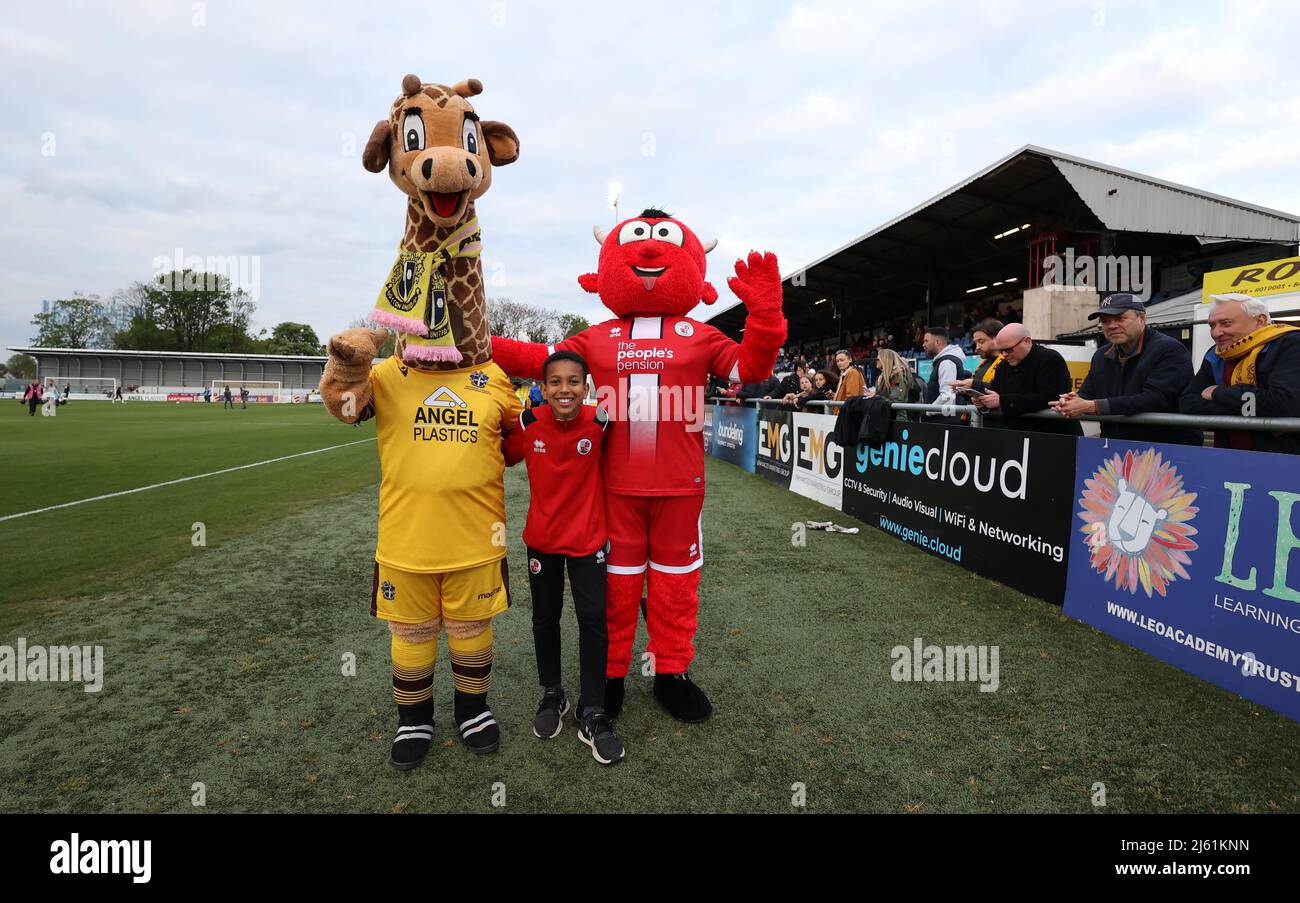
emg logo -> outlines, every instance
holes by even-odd
[[[795,424],[796,455],[794,463],[798,469],[834,480],[840,476],[842,468],[843,450],[839,445],[830,439],[830,431],[811,426]]]
[[[785,463],[789,463],[791,456],[791,446],[790,429],[787,423],[776,421],[765,421],[760,424],[758,454],[762,457]]]

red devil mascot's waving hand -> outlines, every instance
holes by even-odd
[[[694,655],[700,569],[703,562],[701,513],[705,488],[702,432],[705,387],[710,375],[752,383],[768,378],[786,334],[780,273],[774,254],[751,253],[746,261],[738,261],[728,284],[748,309],[743,340],[739,345],[713,327],[685,316],[698,302],[714,303],[718,292],[705,280],[707,247],[686,226],[662,211],[651,209],[596,237],[601,245],[598,272],[579,277],[581,287],[598,295],[615,316],[552,347],[493,337],[493,360],[511,376],[538,378],[545,358],[554,350],[573,350],[586,358],[601,402],[615,422],[604,455],[609,539],[607,594],[608,651],[606,709],[612,719],[621,709],[635,631],[637,610],[647,580],[645,616],[655,674],[654,695],[674,717],[687,722],[703,721],[713,711],[707,696],[686,674]]]

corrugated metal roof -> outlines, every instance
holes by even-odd
[[[1185,241],[1193,246],[1220,241],[1275,244],[1300,242],[1300,216],[1254,205],[1033,145],[1025,145],[922,203],[806,265],[785,271],[786,313],[792,324],[802,316],[806,328],[836,328],[835,310],[822,298],[839,298],[841,311],[870,309],[878,320],[904,315],[923,306],[932,287],[941,304],[964,298],[974,286],[1025,278],[1026,243],[1032,234],[1118,234],[1130,253],[1155,254],[1154,248]],[[733,335],[743,324],[744,306],[735,303],[704,312],[708,321]],[[1030,222],[1034,230],[999,242],[1001,232]]]
[[[1147,319],[1148,325],[1159,327],[1191,323],[1194,319],[1194,313],[1202,298],[1202,290],[1198,288],[1179,295],[1147,306]]]
[[[1052,161],[1087,206],[1106,227],[1117,231],[1146,232],[1195,236],[1199,238],[1291,242],[1300,240],[1300,219],[1291,215],[1114,168],[1053,153]]]
[[[797,270],[806,271],[871,237],[917,214],[1006,166],[1022,156],[1033,155],[1049,158],[1102,223],[1113,229],[1125,231],[1149,231],[1164,234],[1184,234],[1215,239],[1300,242],[1300,216],[1266,208],[1034,145],[1027,144],[907,211]],[[1258,214],[1258,219],[1240,221],[1241,228],[1235,233],[1221,228],[1199,230],[1174,227],[1181,224],[1169,221],[1172,217],[1148,214],[1146,218],[1150,225],[1142,228],[1117,225],[1123,212],[1136,222],[1142,205],[1130,190],[1120,203],[1116,194],[1110,203],[1090,203],[1089,198],[1099,189],[1104,197],[1113,185],[1098,181],[1101,177],[1123,180],[1131,185],[1165,190],[1159,193],[1149,191],[1144,196],[1147,204],[1157,203],[1157,198],[1172,201],[1174,195],[1183,195],[1194,205],[1198,202],[1206,202],[1248,213]],[[1121,208],[1111,214],[1114,220],[1105,217],[1109,207]],[[1213,219],[1202,215],[1199,219]]]

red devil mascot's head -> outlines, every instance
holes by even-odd
[[[623,221],[607,234],[596,227],[595,236],[601,247],[597,272],[579,276],[579,283],[586,291],[598,294],[605,305],[618,317],[669,315],[684,316],[699,303],[712,304],[718,297],[716,290],[705,279],[707,254],[717,242],[702,243],[689,228],[663,211],[648,208],[640,216]]]

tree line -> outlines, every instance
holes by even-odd
[[[110,296],[111,309],[99,296],[78,294],[52,302],[49,310],[35,315],[31,321],[38,331],[31,341],[36,347],[95,348],[126,350],[305,355],[323,355],[323,345],[309,324],[285,322],[252,334],[252,316],[257,307],[246,292],[232,285],[225,275],[185,271],[161,274],[150,282],[137,281]],[[110,318],[110,310],[116,310],[118,315]]]
[[[222,275],[185,271],[161,274],[150,282],[137,281],[111,295],[111,309],[99,296],[79,294],[52,302],[49,310],[35,315],[31,323],[38,328],[31,344],[40,347],[294,355],[324,355],[324,347],[311,325],[286,321],[253,335],[251,318],[257,307],[248,294]],[[503,298],[488,299],[489,325],[493,335],[551,344],[588,327],[585,318]],[[394,337],[390,337],[380,356],[391,354]],[[352,326],[365,325],[364,317],[353,320]]]

